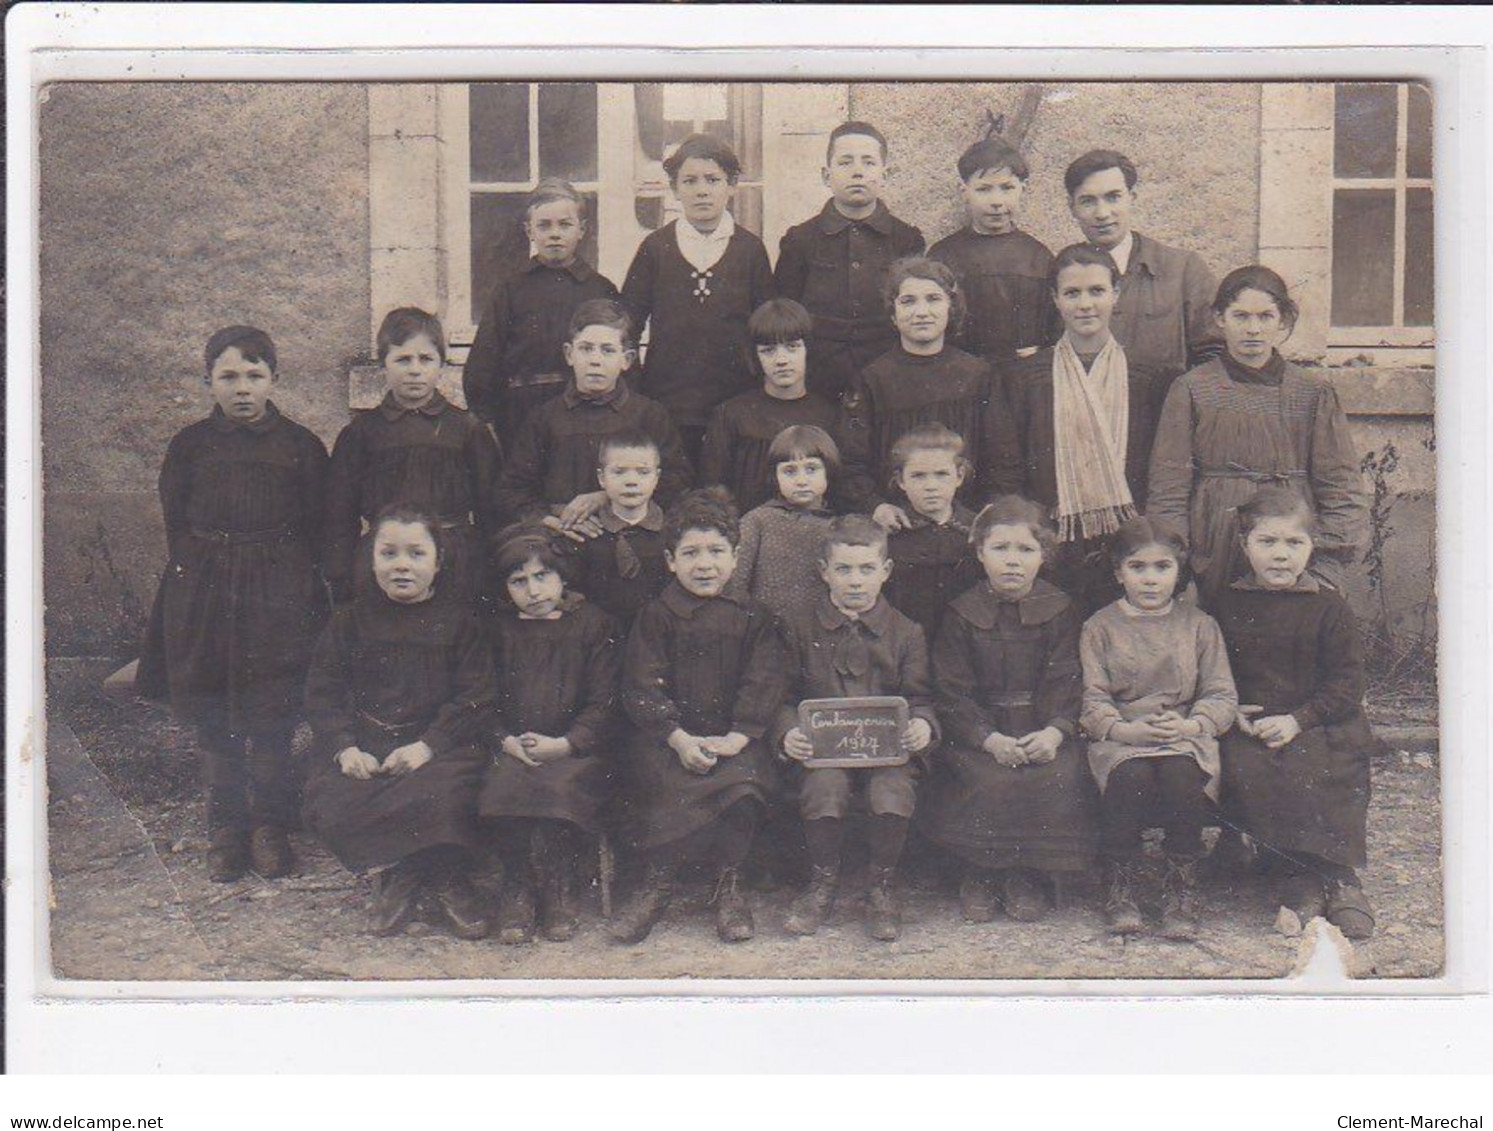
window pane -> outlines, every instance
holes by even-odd
[[[1427,179],[1432,176],[1432,100],[1428,88],[1419,84],[1410,84],[1408,88],[1407,140],[1407,176]]]
[[[476,325],[494,287],[502,280],[521,268],[530,258],[530,246],[522,225],[528,193],[472,193],[470,197],[471,219],[471,323]],[[583,193],[590,223],[577,255],[594,266],[597,261],[597,202],[595,193]]]
[[[482,83],[469,86],[470,152],[471,178],[474,182],[530,183],[530,165],[528,113],[528,83]]]
[[[1406,274],[1404,288],[1404,323],[1408,326],[1434,326],[1433,194],[1430,188],[1409,188],[1406,197]]]
[[[538,88],[539,176],[558,176],[574,181],[592,181],[597,179],[597,100],[596,85],[592,83],[543,83]]]
[[[1336,85],[1335,120],[1335,173],[1339,178],[1394,177],[1396,168],[1397,87],[1391,83],[1355,84],[1341,83]]]
[[[1332,323],[1336,326],[1388,326],[1393,324],[1393,281],[1394,191],[1387,189],[1336,190],[1334,197],[1332,285]]]

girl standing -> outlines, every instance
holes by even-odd
[[[469,853],[476,841],[475,808],[485,762],[478,731],[492,703],[493,671],[487,641],[471,607],[436,584],[444,570],[441,531],[434,518],[398,504],[377,514],[370,535],[375,586],[335,613],[318,644],[306,684],[307,715],[314,734],[313,765],[305,791],[304,822],[351,872],[378,872],[378,891],[370,924],[375,935],[397,934],[412,918],[422,895],[429,892],[452,931],[464,940],[485,937],[489,924],[469,880]]]
[[[1150,466],[1149,514],[1175,523],[1193,547],[1193,569],[1202,603],[1208,608],[1241,570],[1242,554],[1234,511],[1263,484],[1285,485],[1300,494],[1317,513],[1319,526],[1310,572],[1333,588],[1341,588],[1343,572],[1364,542],[1367,512],[1356,447],[1334,387],[1327,381],[1286,362],[1277,349],[1293,328],[1299,311],[1278,274],[1256,264],[1234,270],[1221,282],[1212,310],[1226,343],[1226,353],[1178,378],[1165,399]]]
[[[503,863],[506,888],[499,923],[499,941],[506,944],[528,943],[534,935],[537,905],[539,930],[550,941],[568,941],[579,928],[572,897],[573,875],[584,845],[601,833],[601,813],[609,798],[620,653],[618,623],[580,594],[567,589],[560,555],[545,526],[529,524],[510,528],[500,536],[494,554],[495,573],[505,584],[499,611],[490,624],[497,692],[488,742],[494,749],[478,801],[478,815],[491,823]]]
[[[1061,250],[1049,274],[1049,301],[1055,305],[1065,331],[1056,345],[1009,363],[1008,389],[1016,431],[1022,442],[1026,493],[1044,506],[1056,521],[1058,542],[1051,567],[1057,584],[1088,614],[1120,596],[1109,559],[1107,537],[1146,506],[1147,471],[1158,419],[1168,383],[1163,371],[1130,361],[1109,328],[1119,292],[1121,272],[1107,251],[1084,243]]]
[[[231,882],[251,869],[265,878],[285,876],[295,863],[285,831],[295,823],[295,788],[289,763],[291,737],[300,711],[306,664],[326,607],[315,554],[328,456],[318,437],[281,414],[269,397],[277,379],[277,355],[271,337],[253,326],[229,326],[214,333],[205,347],[205,382],[215,405],[208,418],[177,433],[168,448],[159,481],[170,559],[160,585],[140,673],[141,687],[167,690],[178,716],[196,725],[208,800],[208,873],[214,882]]]
[[[1072,600],[1037,575],[1056,539],[1042,507],[1019,497],[1002,496],[983,509],[973,523],[969,542],[986,579],[951,602],[933,648],[934,683],[938,691],[940,716],[950,740],[940,753],[918,817],[923,832],[964,861],[959,900],[967,921],[990,922],[1000,901],[1011,918],[1028,921],[1040,918],[1049,906],[1048,876],[1085,870],[1092,864],[1096,846],[1094,789],[1077,735],[1081,690],[1078,644],[1081,619]]]
[[[1114,537],[1112,557],[1125,596],[1096,613],[1083,626],[1080,643],[1084,685],[1081,725],[1090,739],[1089,765],[1101,792],[1101,846],[1108,868],[1107,913],[1113,933],[1137,933],[1143,924],[1133,890],[1142,876],[1141,834],[1158,812],[1164,833],[1165,870],[1162,885],[1162,935],[1184,941],[1197,936],[1196,864],[1203,851],[1201,836],[1208,800],[1219,798],[1219,736],[1234,722],[1237,697],[1221,634],[1213,619],[1191,604],[1173,600],[1186,555],[1185,543],[1173,529],[1158,520],[1139,516],[1124,523]]]
[[[1273,872],[1282,880],[1281,901],[1304,922],[1323,914],[1351,940],[1370,937],[1375,917],[1354,869],[1366,863],[1366,819],[1370,788],[1370,755],[1376,743],[1362,710],[1363,680],[1362,649],[1354,618],[1344,599],[1306,572],[1314,546],[1315,516],[1296,492],[1266,487],[1238,509],[1240,538],[1251,572],[1219,596],[1216,609],[1242,702],[1238,727],[1223,739],[1224,789],[1227,804],[1264,851]]]

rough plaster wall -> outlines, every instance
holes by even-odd
[[[362,86],[326,84],[60,84],[48,88],[40,113],[41,193],[41,371],[46,499],[45,544],[50,644],[59,651],[109,650],[126,644],[142,607],[147,607],[164,550],[154,484],[166,443],[175,432],[207,412],[200,353],[207,336],[220,325],[247,321],[269,330],[280,349],[282,384],[274,398],[285,410],[329,440],[347,419],[346,364],[365,344],[369,301],[366,92]]]
[[[1134,221],[1138,230],[1198,251],[1218,274],[1252,259],[1258,247],[1259,86],[1250,84],[1136,83],[1049,83],[1022,148],[1032,169],[1021,225],[1055,251],[1081,236],[1068,210],[1061,177],[1070,160],[1092,147],[1118,148],[1133,158],[1141,175]],[[877,124],[891,142],[888,203],[896,213],[921,227],[931,243],[964,224],[955,162],[962,151],[985,134],[987,111],[1013,119],[1028,83],[888,83],[851,86],[851,115]]]

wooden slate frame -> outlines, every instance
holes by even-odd
[[[897,695],[803,700],[799,706],[799,726],[814,746],[814,753],[804,765],[808,769],[831,768],[863,769],[906,764],[909,756],[899,740],[909,721],[909,704]],[[848,753],[845,743],[869,742],[872,746],[864,752]]]

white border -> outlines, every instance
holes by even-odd
[[[1423,995],[1487,991],[1489,826],[1486,760],[1464,756],[1488,747],[1487,580],[1468,563],[1487,539],[1486,247],[1487,49],[1493,24],[1485,10],[1206,9],[826,8],[609,8],[28,5],[12,10],[7,21],[7,89],[10,118],[7,517],[8,1014],[11,1064],[132,1071],[245,1067],[245,1060],[267,1070],[364,1071],[367,1023],[400,1025],[410,1071],[492,1067],[493,1022],[529,1040],[500,1042],[513,1067],[547,1065],[546,1041],[564,1035],[567,1067],[649,1068],[670,1050],[684,1066],[718,1066],[723,1032],[749,1033],[758,1044],[748,1067],[798,1067],[798,1047],[837,1047],[864,1066],[991,1068],[987,1045],[950,1048],[950,1036],[1022,1022],[1020,1041],[1002,1040],[1001,1070],[1069,1068],[1154,1069],[1159,1045],[1175,1070],[1218,1069],[1225,1048],[1250,1047],[1252,1065],[1298,1067],[1304,1063],[1484,1068],[1493,1040],[1493,1023],[1467,1024],[1470,1003]],[[814,992],[849,1000],[800,999],[805,983],[549,982],[335,984],[337,1000],[273,1007],[311,989],[304,982],[208,987],[214,996],[262,1003],[205,1003],[201,984],[45,984],[31,963],[46,953],[45,918],[29,914],[46,889],[40,859],[29,851],[45,828],[39,711],[41,665],[37,408],[35,375],[35,86],[54,79],[452,79],[538,72],[548,75],[830,78],[1245,78],[1431,74],[1437,85],[1440,588],[1459,615],[1441,617],[1448,969],[1444,979],[1354,985],[1350,1002],[1272,998],[1312,992],[1274,982],[812,982]],[[1392,50],[1424,39],[1433,26],[1473,51]],[[1370,1015],[1408,1035],[1430,1025],[1440,1040],[1388,1043]],[[795,47],[791,54],[681,52],[692,48]],[[35,999],[35,991],[93,995],[93,1002]],[[1097,1019],[1114,1032],[1105,1040],[1084,1039]],[[1008,994],[1066,995],[1068,1000],[1009,1000]],[[1324,1044],[1319,1024],[1349,1017]],[[1372,51],[1323,50],[1349,38]],[[899,1033],[893,1051],[883,1043],[888,1023]],[[141,993],[155,1001],[98,1002]],[[1201,43],[1253,50],[1187,50]],[[553,1000],[574,991],[592,1000]]]

